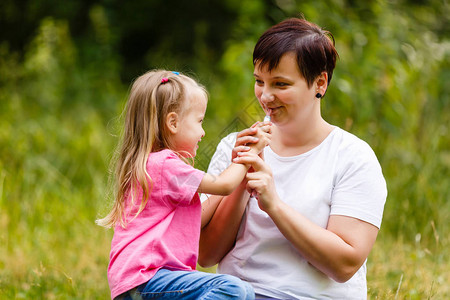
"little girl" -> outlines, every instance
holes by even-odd
[[[96,222],[102,226],[115,228],[111,249],[108,276],[112,299],[148,299],[156,297],[174,297],[182,299],[254,299],[254,293],[250,285],[233,276],[207,273],[195,271],[198,255],[198,247],[201,222],[206,224],[209,220],[201,220],[201,205],[198,192],[222,195],[230,194],[242,181],[249,167],[242,164],[233,164],[217,177],[191,167],[185,159],[195,157],[199,142],[205,134],[202,124],[207,104],[207,94],[204,88],[192,79],[177,72],[155,70],[138,77],[132,86],[126,108],[125,128],[116,163],[116,197],[111,213]],[[270,138],[270,125],[263,125],[258,128],[256,135],[259,141],[246,149],[255,156],[266,146]]]

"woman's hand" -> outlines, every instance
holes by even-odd
[[[247,189],[258,201],[259,206],[263,211],[267,212],[276,206],[277,202],[280,201],[276,190],[272,172],[269,166],[265,163],[261,157],[254,155],[248,152],[240,152],[233,162],[241,163],[252,166],[254,172],[248,172],[246,176],[247,182]]]
[[[248,150],[252,149],[247,145],[256,143],[260,140],[258,138],[254,136],[257,132],[257,128],[251,127],[246,129],[245,129],[238,133],[236,139],[235,145],[232,151],[232,161],[237,157],[237,153],[250,151]]]
[[[250,146],[251,150],[249,150],[253,152],[256,154],[260,154],[260,152],[262,156],[263,149],[268,145],[269,145],[271,138],[271,124],[265,124],[260,122],[256,122],[258,123],[254,124],[254,128],[257,128],[256,137],[259,139],[257,143]]]
[[[251,127],[243,130],[237,134],[235,145],[232,151],[232,161],[237,155],[237,153],[250,151],[251,149],[256,147],[255,152],[260,153],[263,148],[270,142],[271,128],[272,124],[269,120],[264,122],[258,122],[254,123]]]

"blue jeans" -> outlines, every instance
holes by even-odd
[[[194,271],[172,271],[164,269],[160,269],[149,281],[115,298],[117,300],[169,299],[171,298],[182,299],[220,299],[253,300],[255,297],[254,291],[250,284],[230,275],[220,274],[216,274]]]

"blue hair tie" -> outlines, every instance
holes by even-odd
[[[172,71],[172,73],[176,75],[180,75],[180,73],[176,71]]]

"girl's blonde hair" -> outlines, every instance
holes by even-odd
[[[132,85],[125,111],[125,124],[120,143],[114,159],[115,165],[114,179],[115,187],[115,200],[112,208],[107,216],[96,221],[98,225],[110,228],[119,223],[124,228],[126,227],[125,202],[126,197],[130,196],[134,207],[134,199],[142,189],[142,199],[138,210],[134,216],[135,217],[144,209],[150,196],[152,181],[146,169],[147,161],[150,153],[166,149],[173,149],[169,137],[168,129],[165,124],[166,117],[171,111],[182,115],[189,92],[189,88],[199,88],[207,98],[206,90],[193,79],[180,73],[162,70],[152,70],[138,77]]]

